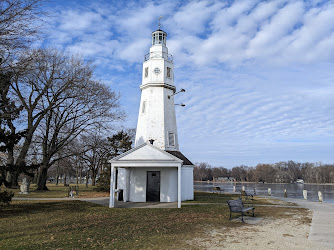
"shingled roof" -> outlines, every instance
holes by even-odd
[[[183,165],[195,165],[187,158],[179,151],[170,151],[166,150],[166,152],[182,160],[183,161]]]

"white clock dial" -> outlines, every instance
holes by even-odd
[[[157,66],[154,70],[155,75],[156,74],[160,74],[161,72],[161,71]]]

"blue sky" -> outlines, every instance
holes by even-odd
[[[158,17],[163,16],[162,29],[168,33],[167,46],[174,59],[176,89],[185,88],[186,92],[175,96],[176,102],[187,104],[184,108],[176,106],[180,150],[194,162],[207,162],[214,166],[232,167],[241,164],[253,166],[259,163],[271,163],[288,160],[330,163],[334,163],[334,1],[206,1],[95,1],[91,0],[69,1],[61,1],[57,0],[46,5],[51,14],[44,29],[46,34],[45,39],[39,42],[43,45],[53,46],[85,57],[94,61],[96,76],[121,94],[121,102],[127,114],[124,126],[128,128],[136,127],[140,98],[140,90],[142,66],[144,55],[148,53],[151,45],[151,32],[157,29]]]

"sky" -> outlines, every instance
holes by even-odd
[[[175,95],[175,103],[185,103],[185,107],[176,106],[176,111],[180,151],[194,163],[205,162],[213,166],[221,166],[229,168],[241,165],[254,166],[260,163],[274,163],[280,161],[285,161],[334,163],[334,1],[287,1],[283,0],[263,1],[216,1],[212,0],[186,1],[139,1],[55,0],[44,7],[50,12],[44,28],[45,38],[40,40],[38,46],[52,46],[84,57],[94,62],[96,78],[102,80],[121,95],[121,104],[128,115],[122,126],[126,128],[136,128],[139,109],[142,64],[151,44],[151,33],[158,28],[158,17],[162,16],[161,27],[167,34],[167,47],[174,60],[174,82],[177,89],[184,88],[186,92]]]

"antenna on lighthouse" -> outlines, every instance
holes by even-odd
[[[164,16],[161,16],[157,19],[159,19],[159,31],[160,29],[161,24],[160,21],[163,17]]]

